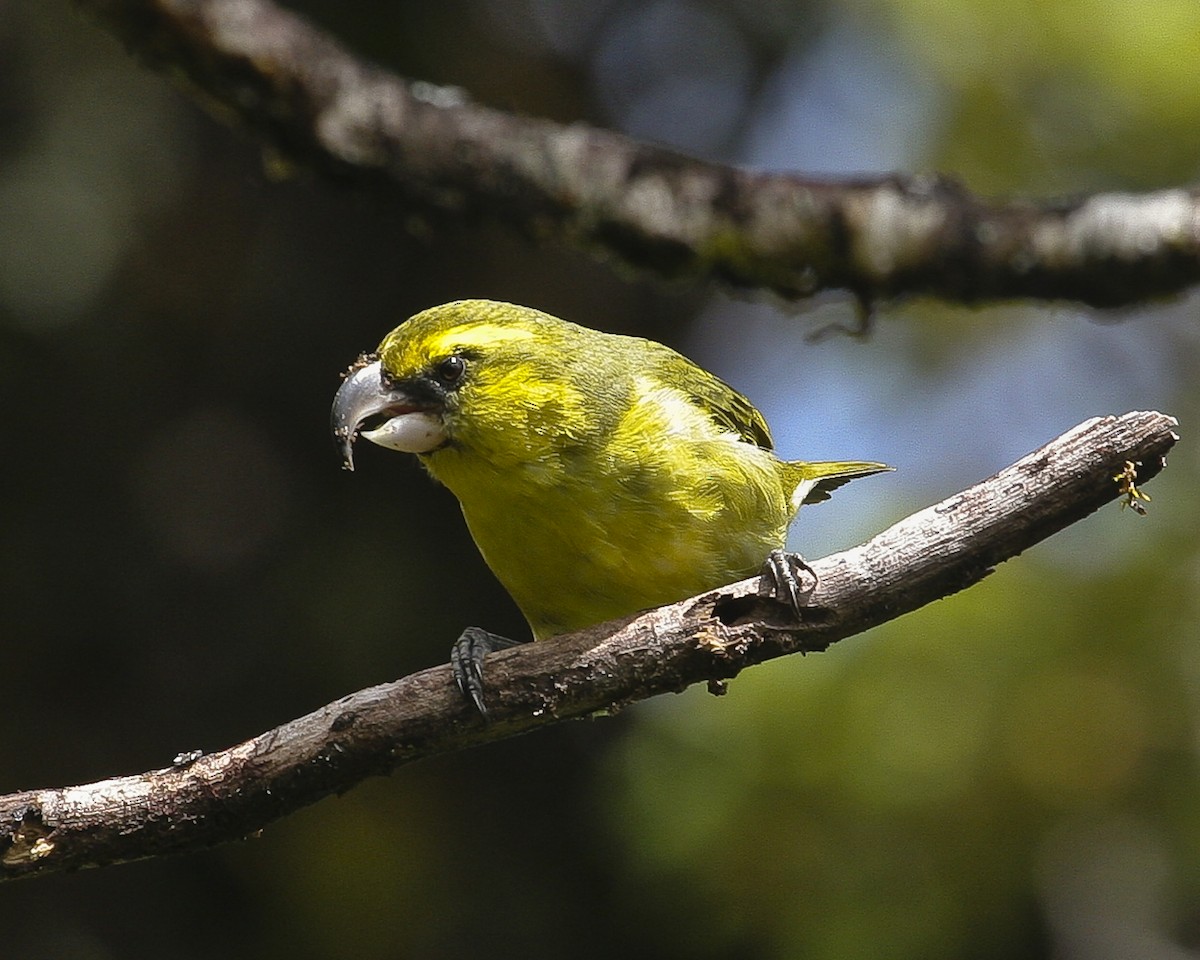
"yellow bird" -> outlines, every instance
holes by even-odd
[[[827,499],[829,491],[851,479],[891,469],[882,463],[782,461],[775,456],[767,422],[746,398],[715,376],[658,342],[592,330],[523,306],[485,300],[461,300],[420,312],[388,334],[375,353],[362,356],[351,368],[333,401],[332,426],[348,469],[353,469],[352,446],[358,434],[380,446],[415,454],[428,472],[455,494],[480,553],[526,616],[535,641],[681,599],[762,572],[785,582],[790,568],[781,558],[787,530],[801,504]],[[451,652],[457,683],[484,714],[482,663],[487,652],[515,642],[469,627]],[[794,582],[777,584],[783,595],[800,604]]]

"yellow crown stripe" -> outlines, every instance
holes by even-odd
[[[486,347],[504,342],[529,339],[535,336],[535,331],[500,324],[471,324],[451,328],[431,340],[431,355],[436,356],[449,352],[458,347]]]

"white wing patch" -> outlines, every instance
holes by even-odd
[[[647,378],[640,377],[635,380],[635,395],[633,407],[625,418],[625,422],[635,417],[658,421],[658,425],[669,433],[695,440],[711,440],[726,439],[736,442],[742,442],[737,433],[720,427],[688,396],[674,387],[655,382]]]

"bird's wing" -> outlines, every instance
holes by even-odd
[[[769,450],[773,448],[773,440],[766,420],[747,398],[716,376],[676,354],[673,358],[672,375],[668,381],[678,386],[721,427],[734,431],[743,441]]]

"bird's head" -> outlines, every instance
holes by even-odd
[[[446,449],[468,450],[499,463],[530,457],[532,449],[586,424],[584,400],[566,372],[585,351],[589,331],[528,308],[488,300],[469,300],[450,303],[421,312],[392,331],[373,354],[365,354],[350,368],[334,400],[331,425],[347,469],[353,469],[352,448],[357,435],[386,448],[427,456]]]

